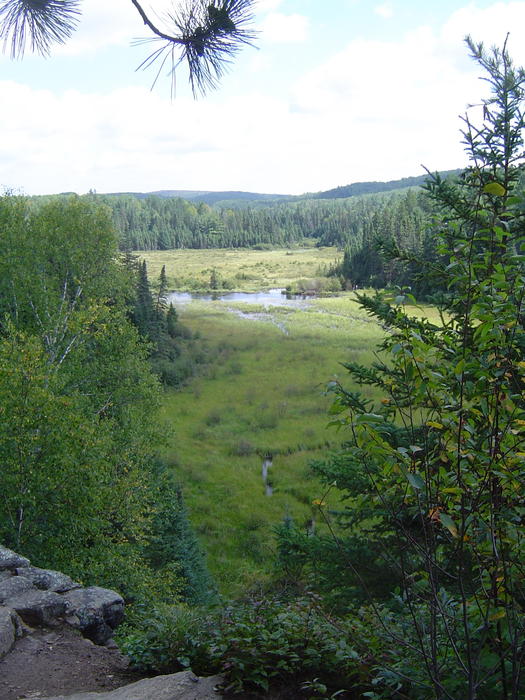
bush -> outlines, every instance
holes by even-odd
[[[349,623],[334,620],[320,608],[315,598],[303,598],[289,602],[261,597],[234,603],[219,612],[205,617],[182,607],[164,608],[154,617],[144,621],[142,631],[129,633],[121,644],[123,651],[131,657],[134,666],[143,670],[168,671],[191,667],[196,674],[207,674],[220,671],[225,675],[225,691],[236,693],[265,692],[272,688],[287,689],[288,697],[301,698],[310,696],[307,690],[303,693],[300,686],[308,688],[321,683],[330,691],[345,688],[349,690],[345,697],[363,697],[349,689],[359,687],[362,661],[348,640],[352,638],[352,629]]]
[[[168,673],[185,670],[191,666],[196,671],[212,672],[219,669],[218,664],[215,668],[206,642],[211,633],[206,626],[206,621],[201,612],[182,605],[175,606],[159,606],[153,615],[141,620],[141,624],[135,629],[122,627],[118,634],[121,650],[130,658],[132,667],[143,672],[155,671]]]

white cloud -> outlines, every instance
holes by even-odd
[[[461,43],[462,39],[469,33],[476,42],[483,41],[487,48],[494,45],[501,47],[508,33],[510,34],[508,45],[511,54],[515,62],[520,65],[525,65],[525,38],[524,34],[525,22],[525,1],[512,1],[510,2],[497,2],[486,8],[482,9],[477,7],[472,3],[454,12],[444,27],[442,33],[442,41],[447,44],[449,51],[461,51],[465,56],[466,52]]]
[[[113,0],[109,3],[103,0],[85,0],[82,4],[82,13],[78,28],[70,40],[63,46],[58,46],[53,50],[53,54],[77,55],[88,52],[92,53],[103,47],[114,45],[120,46],[129,45],[131,37],[136,36],[141,27],[141,21],[136,11],[128,0]]]
[[[78,28],[71,39],[63,46],[57,47],[53,52],[57,54],[76,55],[84,53],[92,53],[104,47],[111,46],[128,46],[133,39],[151,36],[151,32],[145,25],[137,11],[129,0],[85,0],[82,4],[82,14]],[[157,0],[152,3],[145,2],[141,3],[150,20],[160,29],[170,33],[170,23],[169,14],[181,4],[183,0]]]
[[[379,16],[385,19],[389,19],[389,18],[393,17],[394,13],[393,9],[390,3],[387,2],[381,5],[376,6],[374,9],[374,13]]]
[[[461,123],[458,117],[470,103],[478,103],[487,90],[487,84],[478,80],[483,71],[470,59],[462,40],[469,30],[476,39],[501,45],[506,35],[505,27],[513,28],[511,52],[520,64],[524,58],[525,2],[498,3],[484,10],[471,5],[454,13],[442,28],[421,27],[397,41],[353,40],[345,49],[299,80],[294,89],[294,109],[309,121],[311,128],[311,161],[338,185],[364,179],[379,179],[417,174],[421,163],[434,170],[461,166],[466,161],[459,131]]]
[[[276,9],[281,5],[283,0],[257,0],[257,4],[256,7],[257,11],[261,12],[265,12],[272,11]]]
[[[309,20],[307,16],[296,14],[286,15],[279,13],[271,13],[266,17],[261,26],[262,38],[270,42],[275,43],[303,42],[308,38],[309,30]]]
[[[0,83],[1,103],[10,107],[0,112],[0,184],[36,193],[69,190],[86,191],[93,186],[99,191],[174,189],[235,189],[296,193],[319,190],[360,180],[396,178],[421,172],[421,162],[433,170],[461,166],[465,159],[460,141],[458,116],[469,102],[476,102],[487,85],[477,79],[482,72],[469,58],[461,37],[470,30],[477,40],[502,44],[508,27],[512,27],[511,51],[521,63],[525,57],[525,2],[499,3],[482,10],[471,5],[456,11],[442,27],[421,27],[394,41],[355,40],[295,83],[288,98],[251,92],[234,98],[222,93],[197,102],[179,96],[171,103],[165,90],[151,93],[141,88],[123,88],[106,95],[69,91],[61,96],[6,81]]]
[[[181,98],[173,103],[141,88],[119,90],[110,95],[84,95],[74,90],[59,97],[47,91],[35,91],[19,84],[0,82],[0,92],[11,108],[0,113],[0,184],[34,193],[74,190],[85,191],[94,186],[98,191],[158,189],[162,188],[235,189],[245,179],[248,161],[256,164],[251,185],[254,189],[261,178],[257,168],[272,172],[276,165],[272,149],[268,149],[268,137],[275,138],[283,150],[291,134],[286,121],[287,105],[267,97],[252,95],[217,104]]]

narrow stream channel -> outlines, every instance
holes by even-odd
[[[262,466],[262,478],[265,489],[266,496],[271,496],[273,493],[273,487],[269,478],[269,468],[272,466],[273,462],[272,458],[267,456],[263,461]]]

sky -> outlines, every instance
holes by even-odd
[[[487,95],[487,85],[463,40],[467,34],[489,46],[502,45],[508,32],[508,50],[517,64],[525,66],[525,1],[450,0],[258,0],[255,13],[256,47],[244,47],[216,91],[194,100],[183,67],[177,70],[175,95],[168,75],[161,74],[153,87],[155,71],[136,70],[148,53],[148,46],[132,46],[132,40],[149,35],[130,0],[82,0],[82,18],[74,36],[46,59],[26,53],[22,60],[12,60],[8,52],[0,55],[0,186],[11,191],[33,194],[171,190],[234,190],[286,194],[314,192],[360,181],[397,179],[424,173],[424,167],[434,171],[465,166],[466,160],[461,142],[461,115]],[[169,0],[143,2],[159,25],[164,26]]]

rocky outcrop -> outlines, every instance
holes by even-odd
[[[124,601],[117,592],[98,587],[84,588],[65,574],[51,570],[31,566],[29,560],[8,549],[0,546],[0,608],[0,659],[11,649],[24,624],[31,627],[54,627],[61,624],[67,624],[79,630],[84,636],[98,644],[104,644],[112,637],[114,629],[124,618]]]
[[[205,678],[199,678],[189,671],[185,671],[171,675],[159,676],[149,679],[145,679],[109,692],[97,693],[78,693],[66,696],[62,695],[42,700],[216,700],[222,696],[214,689],[222,680],[220,676],[216,676]]]
[[[0,571],[17,569],[15,568],[20,567],[28,567],[30,564],[29,560],[8,549],[4,548],[0,546]]]
[[[20,636],[20,621],[17,615],[11,610],[5,607],[0,607],[0,659],[9,652],[15,643],[16,639]]]
[[[66,592],[63,597],[67,603],[71,615],[66,619],[69,623],[81,630],[83,635],[98,644],[102,644],[112,637],[113,631],[123,619],[124,615],[123,599],[115,592],[107,589],[96,587],[82,588]]]
[[[103,647],[111,638],[115,627],[122,621],[124,614],[124,601],[117,592],[98,587],[84,588],[63,573],[32,566],[26,558],[0,546],[0,699],[12,700],[25,697],[43,698],[47,690],[47,700],[216,700],[222,696],[215,688],[221,683],[222,677],[199,678],[189,671],[132,682],[133,676],[127,667],[128,660],[122,656],[114,644]],[[101,690],[96,692],[75,692],[85,688]],[[49,693],[65,692],[64,695],[49,697]]]

